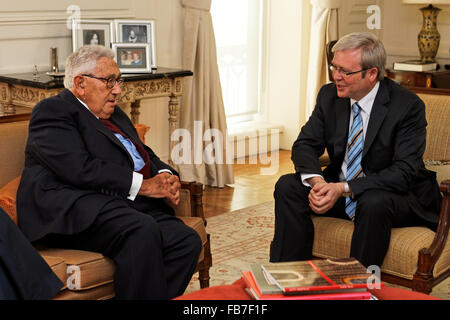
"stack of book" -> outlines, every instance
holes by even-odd
[[[250,264],[250,270],[241,272],[246,283],[246,290],[250,297],[256,300],[369,300],[373,298],[368,290],[371,285],[384,285],[374,274],[368,273],[365,267],[359,263],[356,259],[350,258],[346,259],[331,259],[274,263],[258,264]]]
[[[413,71],[420,72],[433,71],[437,70],[437,63],[433,62],[434,63],[424,63],[420,60],[408,60],[404,61],[396,62],[394,64],[394,70],[405,71]]]

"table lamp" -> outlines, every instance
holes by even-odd
[[[445,4],[450,5],[450,0],[402,0],[403,3],[410,4],[427,4],[429,5],[420,9],[423,15],[423,24],[421,29],[418,35],[418,45],[422,63],[430,63],[435,62],[435,58],[438,51],[440,40],[440,35],[437,29],[437,17],[441,9],[433,6],[433,4]]]

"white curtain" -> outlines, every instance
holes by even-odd
[[[185,10],[184,28],[183,68],[193,71],[193,77],[185,77],[182,106],[180,110],[180,128],[188,130],[191,141],[181,141],[189,144],[189,148],[183,149],[183,159],[188,160],[178,164],[181,179],[185,181],[196,181],[210,186],[221,187],[234,183],[233,170],[230,159],[226,160],[227,132],[226,119],[218,69],[216,47],[211,14],[210,15],[211,0],[180,0]]]
[[[309,57],[306,106],[306,119],[308,119],[314,108],[318,91],[325,84],[329,81],[328,74],[326,54],[326,44],[330,41],[338,39],[338,10],[341,6],[343,0],[309,0],[312,6],[312,10],[310,32],[310,44]]]

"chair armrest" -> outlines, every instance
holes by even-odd
[[[172,206],[175,210],[177,216],[201,217],[206,227],[206,220],[203,209],[202,196],[203,198],[203,186],[201,183],[193,182],[189,182],[181,181],[181,187],[182,191],[180,199],[180,204],[176,207]],[[186,206],[186,203],[182,204],[181,201],[185,201],[189,202]]]
[[[443,195],[440,214],[438,225],[435,236],[432,243],[429,248],[424,248],[419,251],[419,259],[418,268],[417,272],[426,274],[432,271],[443,250],[448,238],[450,217],[450,178],[441,182],[440,186],[440,190]]]

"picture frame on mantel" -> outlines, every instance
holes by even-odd
[[[94,44],[95,45],[102,45],[108,48],[111,48],[111,44],[115,41],[114,29],[114,25],[112,21],[106,20],[86,20],[72,19],[72,36],[73,50],[74,52],[79,48],[84,45]]]
[[[114,51],[116,58],[115,58],[119,68],[122,73],[152,73],[152,65],[154,62],[151,52],[151,43],[112,43],[112,50]]]
[[[114,20],[116,41],[118,43],[143,43],[141,44],[147,43],[150,45],[151,67],[153,69],[157,69],[156,60],[156,51],[155,28],[155,20],[119,20]]]

